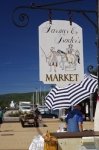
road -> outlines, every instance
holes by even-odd
[[[56,132],[60,125],[63,126],[65,126],[65,122],[62,122],[58,119],[43,119],[43,123],[44,127],[42,126],[38,128],[32,127],[28,127],[22,128],[21,124],[19,123],[21,122],[14,123],[16,122],[10,123],[3,123],[1,127],[0,138],[0,150],[28,150],[29,147],[34,137],[40,134],[44,134],[48,131],[47,130],[50,132]],[[84,128],[87,129],[93,129],[93,123],[91,122],[84,122]]]

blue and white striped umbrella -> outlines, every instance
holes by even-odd
[[[69,85],[64,88],[60,88],[56,86],[51,90],[45,98],[45,104],[49,109],[53,109],[53,110],[57,109],[68,108],[71,106],[72,106],[76,105],[84,100],[89,97],[90,97],[90,94],[95,92],[97,88],[98,84],[97,77],[92,75],[85,75],[84,78],[85,79],[78,84],[73,84]]]

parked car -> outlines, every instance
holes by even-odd
[[[57,114],[50,112],[52,111],[48,109],[45,105],[40,105],[42,106],[38,106],[38,110],[39,110],[42,117],[43,118],[58,118],[58,115]]]
[[[43,113],[45,114],[41,114],[42,118],[58,118],[58,115],[51,113]]]
[[[27,112],[25,113],[30,113],[32,109],[31,104],[31,102],[24,101],[20,101],[19,104],[19,112],[23,113]]]
[[[42,115],[43,114],[49,112],[49,109],[45,106],[39,106],[38,109]]]
[[[19,112],[23,113],[27,112],[25,113],[30,113],[32,109],[31,106],[22,106],[19,110]]]
[[[27,125],[31,125],[35,127],[39,127],[39,123],[42,121],[42,117],[40,115],[36,115],[35,112],[31,111],[30,113],[27,113],[20,115],[20,119],[19,119],[23,128],[24,127]]]

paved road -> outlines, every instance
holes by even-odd
[[[65,122],[62,122],[57,119],[43,119],[43,124],[47,126],[43,127],[39,127],[39,128],[32,127],[28,127],[22,128],[21,124],[19,123],[21,122],[14,123],[16,122],[12,123],[3,123],[1,127],[0,138],[0,150],[28,150],[29,147],[33,139],[36,135],[43,134],[47,132],[47,130],[51,132],[56,132],[56,131],[60,125],[61,125],[65,126]],[[87,129],[93,129],[93,123],[91,122],[84,122],[84,128]]]
[[[43,122],[44,127],[34,128],[36,127],[26,127],[24,128],[22,127],[20,122],[14,123],[16,122],[12,123],[3,123],[1,127],[0,138],[0,150],[28,150],[29,147],[34,137],[35,136],[37,135],[46,133],[48,129],[51,133],[52,132],[56,131],[60,123],[61,122],[57,119],[44,119]]]

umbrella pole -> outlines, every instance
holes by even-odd
[[[90,96],[90,119],[92,123],[93,121],[93,93],[91,93]]]
[[[99,131],[99,0],[97,0],[97,69],[98,83],[98,93],[96,94],[98,94],[97,98],[96,107],[94,121],[94,131]]]

